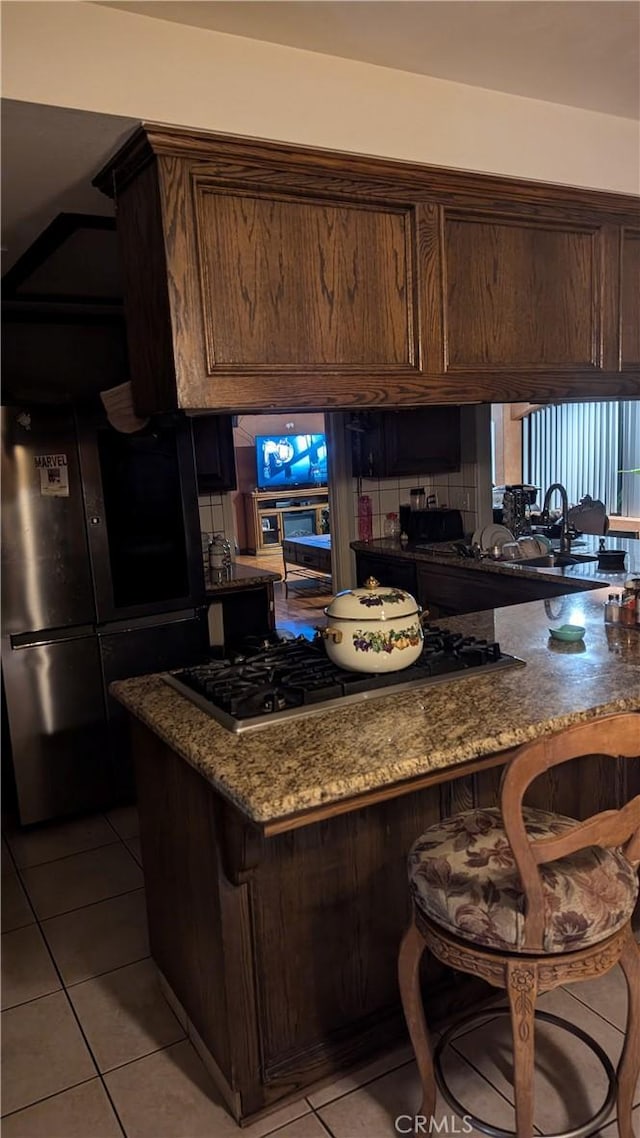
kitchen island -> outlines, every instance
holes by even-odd
[[[358,585],[373,574],[383,584],[406,589],[418,598],[419,603],[435,615],[451,615],[489,609],[596,588],[608,583],[614,591],[621,591],[626,578],[640,574],[640,541],[614,535],[604,538],[605,550],[620,549],[626,554],[624,571],[600,570],[596,559],[600,538],[593,535],[582,535],[571,546],[577,558],[590,557],[594,559],[567,566],[545,566],[533,565],[524,560],[517,563],[484,558],[462,557],[458,550],[461,543],[451,542],[409,545],[402,549],[397,540],[387,539],[350,543],[356,555]]]
[[[640,710],[640,632],[603,623],[603,588],[449,620],[448,627],[499,640],[502,650],[522,658],[525,666],[452,680],[234,735],[155,676],[119,682],[112,690],[132,713],[151,947],[168,989],[237,1120],[245,1121],[387,1044],[403,1030],[396,984],[396,950],[408,915],[405,858],[412,841],[428,824],[455,810],[495,803],[501,768],[518,744],[575,723],[619,711]],[[617,765],[595,757],[535,784],[531,803],[579,816],[615,806],[640,790],[640,761]],[[470,997],[460,980],[453,987],[439,966],[430,966],[431,1011],[444,1014]],[[586,626],[585,642],[564,645],[550,639],[548,629],[569,621]]]

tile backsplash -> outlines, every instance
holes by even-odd
[[[435,494],[437,506],[460,510],[465,534],[471,534],[481,524],[488,524],[491,520],[489,431],[490,427],[490,411],[488,406],[462,406],[461,411],[461,439],[463,460],[458,472],[426,475],[418,473],[398,479],[361,479],[362,493],[371,497],[373,538],[383,537],[383,526],[386,515],[390,512],[399,513],[400,504],[408,504],[411,487],[424,487],[426,495]],[[353,478],[353,529],[357,536],[358,496],[358,480]]]
[[[230,494],[199,494],[198,499],[203,558],[206,566],[208,562],[208,540],[214,532],[222,532],[231,544],[232,552],[236,543],[235,527],[233,521],[233,512],[230,502]]]
[[[225,531],[225,520],[222,494],[200,494],[198,498],[200,521],[200,529],[203,534],[208,534]]]
[[[427,475],[418,474],[397,480],[389,479],[362,479],[362,493],[370,497],[372,504],[373,539],[383,536],[383,525],[386,515],[391,512],[399,513],[400,504],[408,504],[411,487],[424,487],[426,495],[435,494],[437,506],[461,510],[465,532],[472,532],[476,526],[476,464],[463,464],[460,472],[451,474]],[[353,515],[357,534],[358,499],[357,480],[354,480],[353,501]]]

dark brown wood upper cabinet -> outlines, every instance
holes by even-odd
[[[601,236],[600,227],[550,224],[538,219],[521,220],[452,215],[445,211],[444,246],[446,352],[448,369],[582,370],[602,367],[601,346],[603,336],[616,340],[616,326],[607,327],[602,301]]]
[[[237,483],[232,421],[230,415],[204,415],[191,418],[198,492],[203,493],[216,493],[237,489]]]
[[[622,237],[621,309],[621,357],[623,370],[632,370],[640,373],[640,230],[624,229]]]
[[[346,204],[327,200],[305,200],[263,193],[218,190],[198,178],[194,184],[197,253],[200,266],[208,373],[214,377],[217,368],[257,368],[354,369],[387,367],[414,369],[417,351],[411,282],[415,278],[412,210]]]
[[[179,408],[195,410],[350,409],[466,403],[636,396],[640,393],[640,318],[634,300],[638,270],[639,203],[636,198],[264,142],[145,124],[97,178],[96,185],[117,198],[117,228],[123,274],[131,373],[140,413]]]
[[[394,411],[369,411],[351,416],[350,430],[352,445],[352,472],[355,477],[402,477],[408,475],[453,472],[460,470],[461,452],[461,423],[459,406],[430,406]]]

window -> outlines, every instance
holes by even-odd
[[[608,513],[640,517],[640,474],[622,473],[640,467],[640,401],[623,402],[596,402],[553,405],[536,410],[529,415],[523,427],[523,472],[525,481],[543,489],[557,480],[566,486],[570,503],[577,503],[586,494],[603,501]]]

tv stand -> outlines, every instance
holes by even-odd
[[[273,491],[255,491],[245,495],[245,511],[248,540],[248,552],[257,556],[265,556],[282,550],[282,542],[287,538],[315,536],[329,532],[328,487]]]

